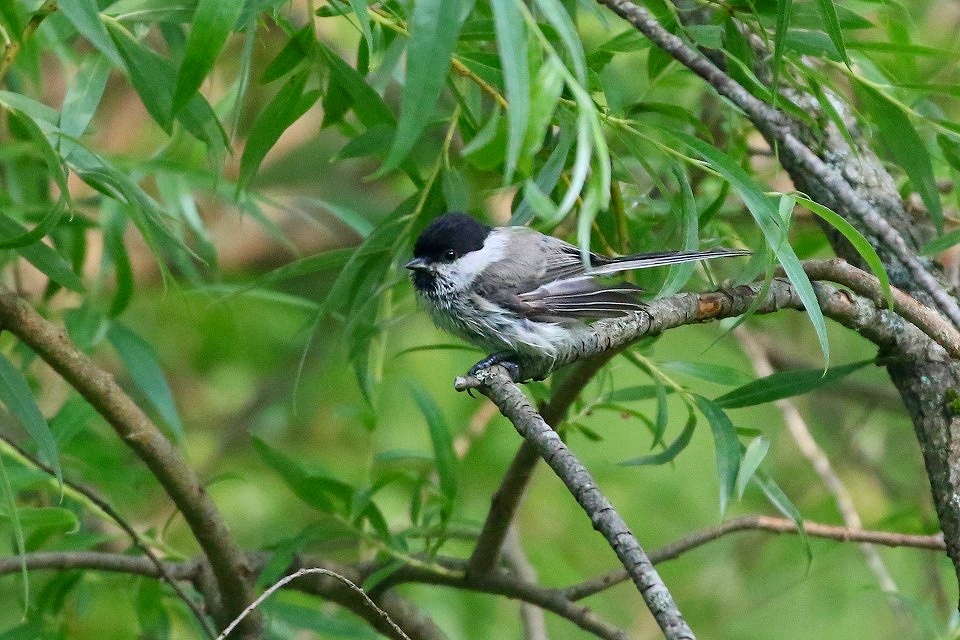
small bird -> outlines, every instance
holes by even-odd
[[[443,214],[424,229],[414,245],[414,257],[404,266],[412,272],[413,286],[437,326],[493,353],[472,367],[471,375],[494,364],[503,364],[516,381],[521,370],[515,361],[525,359],[555,361],[571,353],[588,327],[585,321],[623,316],[644,309],[639,297],[642,289],[628,282],[604,282],[597,278],[626,271],[716,258],[747,255],[749,251],[725,249],[683,252],[674,251],[611,257],[588,253],[589,265],[585,265],[580,248],[523,226],[490,227],[461,212]]]

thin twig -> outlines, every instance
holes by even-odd
[[[305,575],[316,574],[328,576],[338,580],[363,599],[365,603],[379,615],[401,639],[411,640],[390,617],[386,612],[382,609],[368,596],[364,590],[346,577],[328,569],[317,567],[300,568],[295,572],[280,579],[267,589],[239,614],[223,631],[215,640],[225,640],[237,625],[275,592],[292,581]]]
[[[142,537],[109,503],[92,490],[63,476],[62,481],[64,486],[81,495],[109,518],[127,534],[135,546],[139,548],[156,567],[159,577],[171,587],[175,593],[188,607],[208,637],[214,638],[217,633],[194,600],[189,597]],[[33,456],[11,440],[5,434],[0,434],[0,439],[28,463],[55,478],[55,470]]]
[[[731,533],[746,531],[762,531],[785,534],[795,534],[798,530],[796,524],[790,519],[766,516],[745,516],[726,521],[718,526],[695,532],[650,553],[650,560],[657,564],[676,558],[690,551]],[[930,535],[918,535],[879,531],[853,529],[807,521],[803,521],[804,530],[807,536],[843,541],[863,542],[892,547],[907,547],[943,552],[946,548],[942,534]],[[626,581],[630,578],[622,568],[564,589],[562,593],[571,600],[577,601]]]

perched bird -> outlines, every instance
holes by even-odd
[[[412,272],[413,286],[438,327],[495,353],[477,363],[470,371],[471,375],[493,364],[504,364],[516,380],[520,370],[515,360],[527,358],[554,361],[566,355],[579,344],[579,338],[588,327],[584,320],[618,317],[644,309],[638,297],[643,289],[626,282],[605,282],[598,278],[625,271],[724,257],[746,255],[748,251],[724,249],[684,252],[673,251],[612,257],[589,253],[589,265],[585,265],[579,247],[523,226],[490,227],[465,214],[453,212],[435,219],[419,236],[414,247],[414,257],[404,266]]]

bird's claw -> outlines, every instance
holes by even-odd
[[[469,375],[483,381],[485,370],[495,365],[499,365],[506,369],[512,380],[515,382],[521,379],[521,367],[510,359],[516,356],[510,352],[497,352],[486,357],[473,365],[469,371]]]

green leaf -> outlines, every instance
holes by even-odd
[[[678,164],[673,163],[671,169],[680,186],[679,200],[678,204],[683,250],[694,251],[699,248],[699,222],[698,211],[690,183],[685,172]],[[690,278],[696,266],[693,262],[670,266],[666,280],[656,297],[664,297],[680,291]]]
[[[124,240],[124,234],[126,218],[120,214],[117,206],[109,206],[105,203],[101,224],[105,252],[113,263],[116,288],[109,310],[109,317],[117,317],[125,310],[133,296],[134,288],[134,281],[132,267]]]
[[[803,394],[834,383],[846,376],[874,362],[873,360],[864,360],[828,369],[825,373],[819,369],[802,369],[778,372],[746,384],[714,399],[717,405],[726,409],[748,407]]]
[[[111,65],[107,57],[100,55],[87,55],[83,60],[67,89],[59,119],[59,128],[64,137],[59,140],[59,148],[62,156],[67,159],[76,144],[69,138],[78,138],[84,134],[98,107],[108,79]]]
[[[439,477],[442,494],[451,503],[456,498],[458,481],[457,472],[457,459],[454,451],[452,436],[442,412],[428,393],[419,387],[413,387],[413,396],[417,405],[427,422],[434,451],[435,461]]]
[[[817,6],[823,19],[824,24],[824,28],[848,69],[851,63],[845,48],[843,35],[836,8],[832,0],[817,0]]]
[[[789,28],[790,17],[792,9],[792,0],[777,0],[776,13],[776,20],[774,44],[774,53],[772,69],[771,92],[775,104],[779,95],[778,86],[779,77],[782,66],[784,46],[786,41]]]
[[[107,337],[119,356],[136,387],[141,391],[149,404],[156,412],[170,430],[177,441],[182,441],[184,436],[184,428],[177,411],[173,395],[161,368],[155,351],[152,346],[138,335],[117,321],[112,321],[107,332]]]
[[[751,381],[752,377],[732,367],[713,363],[701,362],[672,361],[663,363],[659,366],[664,370],[694,377],[705,381],[728,386],[741,385]]]
[[[504,80],[505,92],[509,107],[507,111],[508,121],[508,136],[507,155],[504,176],[504,183],[510,183],[520,157],[524,142],[531,107],[530,100],[530,76],[527,55],[527,35],[522,15],[517,0],[491,0],[495,23],[498,49]]]
[[[786,232],[776,206],[771,199],[732,158],[718,149],[682,131],[659,129],[691,149],[710,163],[713,168],[729,181],[747,206],[802,301],[816,333],[826,364],[829,364],[829,345],[827,337],[825,320],[812,285],[804,271],[801,262],[786,239]]]
[[[928,243],[921,248],[921,253],[927,256],[936,255],[952,247],[960,242],[960,228],[937,238]]]
[[[581,40],[571,16],[559,0],[535,0],[535,4],[551,26],[555,29],[570,57],[574,72],[574,76],[581,86],[586,87],[587,83],[586,62]]]
[[[21,507],[17,507],[16,514],[23,529],[37,532],[54,533],[68,533],[78,531],[79,522],[75,514],[67,509],[56,507]],[[0,513],[0,517],[11,519],[11,513]]]
[[[742,499],[746,486],[753,477],[766,455],[769,449],[770,441],[766,438],[762,436],[756,436],[747,447],[742,459],[736,481],[736,491],[738,499]]]
[[[254,121],[241,158],[239,175],[237,185],[238,190],[245,188],[255,175],[263,159],[287,128],[297,120],[316,102],[320,95],[318,90],[303,92],[310,72],[304,70],[294,75],[267,105]]]
[[[82,36],[89,41],[116,66],[121,66],[121,57],[104,24],[100,18],[98,6],[95,0],[75,0],[58,3],[58,9]]]
[[[782,514],[789,519],[797,526],[800,539],[808,560],[812,560],[812,553],[800,511],[787,496],[773,479],[758,471],[753,477],[753,481],[759,486],[771,504]]]
[[[62,256],[54,249],[42,242],[38,242],[18,249],[18,253],[40,271],[49,277],[51,281],[72,291],[82,293],[86,290],[82,281]],[[17,222],[0,213],[0,234],[4,235],[21,234],[27,233],[26,229]]]
[[[199,0],[193,18],[190,34],[187,40],[183,59],[173,94],[171,113],[175,115],[179,113],[196,93],[218,57],[242,10],[244,3],[219,0]]]
[[[27,432],[35,443],[42,459],[54,469],[58,483],[63,484],[56,441],[50,428],[37,406],[34,396],[24,376],[7,358],[0,354],[0,401]]]
[[[620,464],[630,466],[662,465],[671,461],[690,443],[697,421],[695,412],[688,405],[688,419],[682,431],[676,439],[662,451],[656,454],[642,456],[625,461]]]
[[[263,461],[276,472],[299,499],[321,512],[348,516],[354,490],[352,486],[328,475],[306,470],[297,462],[273,448],[255,434],[251,436],[254,448]]]
[[[895,162],[905,172],[924,203],[938,231],[942,233],[944,220],[941,202],[930,158],[926,147],[906,113],[884,94],[861,82],[859,86],[864,107],[876,125],[880,139],[890,151]]]
[[[22,525],[19,515],[19,509],[16,503],[15,494],[10,482],[3,456],[0,456],[0,487],[2,487],[3,503],[6,509],[6,515],[10,520],[13,533],[14,547],[19,557],[20,572],[23,585],[23,596],[25,609],[24,618],[29,607],[29,578],[26,561],[26,550],[25,539]]]
[[[720,513],[722,518],[725,513],[735,488],[740,466],[741,445],[735,428],[731,420],[718,404],[702,396],[695,395],[694,399],[698,407],[710,425],[714,439],[716,455],[716,464],[719,481],[720,497]]]
[[[341,268],[347,263],[354,250],[350,248],[334,249],[301,258],[272,270],[257,278],[248,288],[269,288],[291,279],[320,273]]]
[[[321,42],[315,41],[317,49],[321,56],[327,60],[331,74],[331,80],[336,80],[339,86],[352,97],[352,109],[362,124],[369,129],[384,124],[392,126],[396,123],[395,117],[378,92],[373,89],[359,72],[348,64],[338,55]]]
[[[889,278],[882,261],[876,251],[867,239],[851,224],[845,219],[828,208],[814,201],[802,196],[796,196],[797,202],[821,218],[845,237],[867,264],[879,281],[888,304],[892,309],[893,301]]]
[[[316,44],[316,39],[313,23],[309,23],[294,34],[267,67],[260,78],[260,84],[266,84],[282,77],[309,58]]]
[[[398,167],[413,148],[428,123],[432,119],[441,88],[446,80],[461,24],[460,19],[461,2],[457,0],[418,0],[414,5],[409,25],[410,37],[408,41],[406,80],[402,89],[401,112],[391,150],[380,169],[375,175],[382,175]]]

